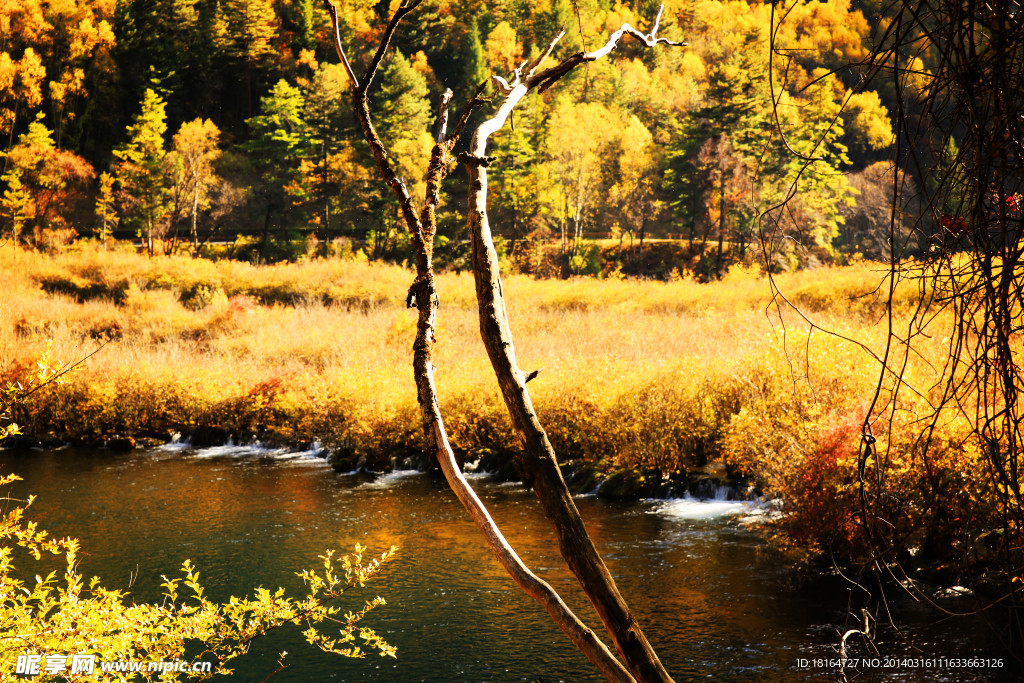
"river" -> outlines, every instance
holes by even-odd
[[[399,650],[397,659],[348,660],[320,653],[304,643],[295,628],[280,631],[255,645],[248,655],[232,662],[237,681],[261,681],[277,668],[276,653],[286,648],[290,666],[270,679],[276,683],[311,681],[530,681],[542,676],[546,682],[600,680],[534,601],[521,594],[490,554],[444,482],[422,473],[398,472],[373,481],[360,476],[337,474],[313,454],[230,447],[192,451],[174,447],[127,454],[69,449],[24,453],[0,452],[0,471],[22,475],[13,492],[38,494],[29,516],[56,535],[82,539],[81,572],[100,576],[108,588],[130,588],[137,600],[157,600],[161,574],[174,575],[186,557],[196,565],[212,598],[222,600],[256,586],[302,589],[294,571],[318,565],[317,556],[326,548],[350,549],[357,541],[377,552],[393,544],[400,547],[396,560],[343,608],[359,607],[363,598],[378,594],[388,601],[366,621]],[[839,576],[799,579],[774,557],[747,523],[759,510],[741,502],[684,500],[613,504],[588,495],[576,499],[600,550],[660,656],[677,681],[834,680],[833,668],[800,667],[801,660],[835,657],[839,631],[845,627],[849,585]],[[910,643],[905,643],[889,628],[878,643],[879,656],[1004,657],[1002,669],[869,669],[857,680],[1008,681],[1021,677],[978,619],[937,620],[936,614],[895,595],[891,606]],[[534,498],[519,485],[490,483],[479,477],[473,484],[527,564],[558,589],[582,618],[596,628],[599,624],[559,558],[554,537]]]

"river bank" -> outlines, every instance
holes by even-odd
[[[0,374],[10,382],[25,377],[50,339],[54,357],[70,361],[101,349],[60,384],[37,394],[13,415],[27,437],[39,443],[132,448],[189,438],[196,447],[255,442],[302,451],[319,441],[338,469],[387,472],[394,460],[419,455],[422,442],[410,363],[415,315],[404,306],[411,273],[397,266],[336,259],[258,267],[246,263],[173,257],[147,258],[130,251],[84,245],[59,254],[0,252]],[[811,330],[756,272],[737,269],[715,284],[585,279],[548,281],[509,275],[504,284],[521,367],[540,374],[529,384],[536,408],[562,463],[575,463],[572,478],[626,498],[660,487],[686,488],[706,478],[737,481],[785,501],[787,515],[773,531],[779,544],[798,555],[821,553],[856,559],[865,553],[855,524],[857,455],[863,413],[877,387],[878,369],[865,349],[879,355],[887,338],[879,289],[885,274],[876,264],[863,264],[780,275],[775,282],[804,314],[865,347]],[[938,556],[975,535],[960,532],[954,521],[989,516],[975,450],[963,447],[964,425],[954,417],[933,434],[941,447],[926,469],[915,455],[913,420],[925,400],[905,391],[898,399],[908,422],[878,429],[879,449],[888,441],[901,509],[891,511],[906,545]],[[442,411],[455,452],[463,463],[490,462],[499,470],[517,445],[479,337],[473,285],[468,273],[438,275],[441,302],[435,358]],[[944,351],[940,338],[923,341],[906,361],[906,381],[931,386]],[[894,316],[912,307],[919,292],[912,285],[898,290]],[[948,483],[941,510],[933,506],[935,481]]]
[[[418,429],[410,360],[415,316],[403,306],[411,274],[395,266],[335,260],[257,268],[247,264],[175,258],[146,259],[131,252],[84,247],[61,255],[23,253],[16,264],[7,252],[0,253],[0,352],[0,374],[11,382],[22,378],[50,339],[56,357],[71,362],[102,346],[101,350],[62,384],[39,395],[16,418],[27,435],[38,440],[89,445],[167,441],[176,433],[200,443],[260,441],[298,446],[318,439],[343,459],[367,459],[381,467],[388,455],[418,448]],[[608,460],[617,466],[671,470],[726,459],[724,444],[732,418],[761,399],[778,403],[807,402],[801,389],[782,386],[796,361],[828,387],[818,402],[835,413],[861,401],[871,379],[857,350],[824,338],[801,360],[805,332],[787,306],[773,307],[766,281],[741,269],[715,285],[585,279],[562,281],[509,277],[506,282],[521,365],[541,371],[530,387],[556,448],[565,459]],[[474,457],[509,449],[514,439],[479,340],[471,278],[450,273],[439,276],[442,304],[436,353],[442,407],[454,447]],[[780,280],[793,300],[824,321],[870,342],[882,339],[873,322],[879,303],[869,295],[879,275],[868,265],[789,275]]]

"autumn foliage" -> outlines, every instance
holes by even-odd
[[[333,44],[325,14],[307,0],[232,0],[211,6],[191,0],[143,2],[16,0],[0,10],[6,40],[0,47],[0,148],[6,149],[3,230],[40,245],[36,227],[73,228],[81,236],[142,238],[149,251],[202,250],[204,243],[258,235],[255,259],[294,259],[313,237],[321,246],[343,237],[371,258],[410,259],[412,250],[401,241],[395,203],[374,180],[373,163],[347,110],[348,76],[333,61]],[[857,194],[838,173],[866,166],[892,140],[888,91],[861,88],[852,74],[826,72],[865,55],[873,30],[862,9],[844,0],[796,4],[776,31],[776,42],[797,57],[768,69],[770,7],[755,2],[667,2],[660,33],[689,41],[689,48],[662,53],[629,51],[580,71],[518,112],[513,126],[496,138],[494,153],[503,160],[493,171],[491,209],[500,234],[514,244],[557,244],[554,267],[533,269],[559,275],[602,273],[591,240],[599,236],[640,246],[630,257],[644,273],[643,241],[672,234],[690,239],[689,258],[679,269],[719,278],[733,262],[752,262],[758,220],[778,226],[797,240],[778,244],[777,269],[829,261],[857,251],[856,241],[835,239]],[[446,87],[454,89],[457,103],[492,73],[504,76],[543,47],[561,26],[575,27],[563,42],[565,51],[596,44],[625,21],[643,27],[651,8],[603,3],[518,2],[492,7],[471,2],[439,3],[421,11],[383,66],[372,106],[380,129],[403,175],[418,183],[429,153],[433,105]],[[346,2],[339,7],[341,32],[359,71],[381,30],[383,6]],[[26,197],[42,192],[16,171],[21,136],[31,148],[51,139],[49,168],[63,177],[60,198],[49,188],[36,207]],[[453,253],[464,239],[458,193],[440,205],[439,235]],[[786,212],[770,211],[800,175],[800,198]],[[800,174],[785,146],[821,158]],[[781,100],[776,115],[771,110],[772,87]],[[457,252],[446,262],[462,267]]]

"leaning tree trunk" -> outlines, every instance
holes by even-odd
[[[554,67],[536,72],[565,32],[559,34],[540,57],[516,70],[512,86],[498,76],[493,78],[502,100],[495,114],[476,129],[469,154],[459,155],[471,176],[468,218],[472,235],[474,268],[482,335],[509,411],[526,448],[518,459],[520,472],[535,491],[558,534],[560,550],[594,606],[622,659],[621,663],[590,628],[577,618],[551,587],[531,572],[514,552],[462,474],[450,446],[438,404],[432,360],[438,299],[432,264],[432,256],[440,185],[450,166],[450,152],[474,108],[489,101],[477,98],[485,84],[481,85],[463,111],[451,135],[446,134],[450,90],[442,99],[437,135],[428,170],[424,208],[418,214],[404,180],[398,176],[370,118],[367,91],[402,18],[420,4],[421,0],[405,0],[394,13],[361,84],[348,63],[341,43],[337,12],[329,0],[325,0],[334,28],[335,46],[353,84],[356,115],[382,178],[397,197],[403,218],[413,238],[417,256],[417,276],[409,290],[407,304],[418,309],[417,333],[414,348],[414,371],[424,433],[448,482],[484,536],[486,543],[520,588],[540,602],[567,636],[610,681],[671,681],[623,600],[588,534],[559,471],[552,447],[533,409],[522,372],[516,362],[486,210],[487,176],[487,138],[502,127],[519,101],[534,87],[543,91],[580,64],[608,55],[623,35],[631,35],[648,46],[676,43],[655,37],[661,13],[647,36],[626,25],[614,33],[604,47],[592,53],[577,52]]]
[[[473,250],[473,261],[481,334],[513,424],[525,447],[518,459],[519,471],[528,485],[532,486],[557,534],[561,553],[583,588],[630,672],[640,681],[667,681],[671,680],[633,616],[593,543],[560,473],[554,451],[533,407],[526,384],[526,374],[518,367],[503,294],[498,262],[487,214],[487,167],[492,160],[486,154],[487,139],[502,127],[518,103],[535,87],[543,91],[577,66],[604,56],[614,49],[622,35],[632,35],[651,47],[666,40],[656,38],[658,19],[649,35],[641,34],[627,24],[613,34],[603,48],[591,53],[578,52],[554,67],[534,73],[543,58],[517,70],[512,84],[494,80],[503,96],[495,114],[476,129],[470,145],[470,152],[461,156],[471,178],[467,211]],[[563,34],[559,35],[548,47],[545,56],[549,54]]]

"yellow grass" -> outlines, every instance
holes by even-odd
[[[239,437],[301,442],[319,438],[345,459],[416,450],[420,441],[410,360],[415,315],[403,305],[412,273],[395,266],[336,259],[268,266],[167,257],[150,259],[123,248],[110,251],[87,245],[58,255],[0,252],[0,373],[14,379],[52,338],[57,356],[70,361],[111,340],[65,384],[42,393],[19,418],[33,434],[98,441],[116,435],[166,437],[201,426],[221,426]],[[766,381],[790,399],[816,386],[831,410],[862,410],[879,373],[863,351],[816,333],[806,357],[804,326],[786,306],[771,306],[768,282],[749,271],[735,271],[719,283],[594,280],[553,281],[509,275],[505,285],[520,364],[524,370],[543,369],[529,387],[561,457],[584,457],[609,464],[675,470],[720,457],[732,417],[761,399]],[[441,274],[437,280],[441,299],[436,365],[443,408],[455,447],[468,455],[516,447],[478,333],[472,280],[468,274]],[[814,319],[881,350],[884,330],[875,321],[883,310],[874,289],[885,274],[878,265],[864,264],[779,276],[779,286]],[[911,303],[915,294],[909,286],[901,300]]]

